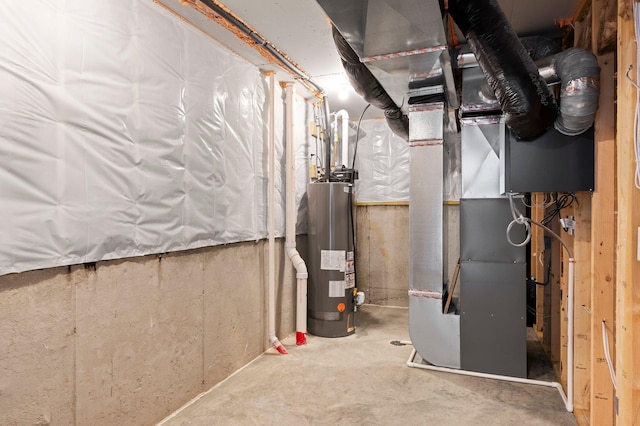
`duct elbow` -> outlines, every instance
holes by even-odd
[[[559,132],[569,136],[579,135],[589,129],[593,124],[598,106],[599,90],[600,84],[599,80],[600,70],[597,59],[593,53],[579,48],[570,48],[556,55],[553,61],[556,72],[561,81],[561,88],[558,117],[553,125]]]

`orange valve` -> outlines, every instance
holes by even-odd
[[[339,303],[337,306],[337,310],[340,312],[344,312],[346,307],[344,303]]]

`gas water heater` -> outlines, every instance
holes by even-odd
[[[354,333],[356,309],[355,301],[356,291],[355,281],[354,220],[352,184],[343,182],[316,182],[308,184],[308,199],[309,213],[308,242],[309,246],[308,259],[309,272],[308,287],[308,332],[314,335],[324,337],[342,337]]]

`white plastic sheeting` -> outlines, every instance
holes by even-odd
[[[0,216],[0,274],[257,239],[266,237],[266,207],[265,96],[266,86],[259,70],[149,0],[129,0],[34,0],[0,3],[0,197],[2,204]],[[284,194],[278,193],[278,235],[284,234]],[[282,135],[277,138],[279,160],[284,161]]]
[[[356,195],[358,202],[386,202],[409,201],[409,147],[407,142],[393,134],[384,121],[375,119],[362,121],[360,128],[366,132],[366,136],[359,138],[356,163],[360,179],[356,181]],[[446,127],[444,134],[445,144],[444,159],[444,190],[443,199],[447,201],[457,201],[460,197],[460,134],[453,128]],[[353,145],[355,137],[355,131],[349,142]],[[354,149],[350,147],[350,159]],[[455,128],[455,116],[452,124]]]
[[[358,202],[386,202],[409,201],[409,147],[406,141],[392,133],[384,120],[362,120],[360,128],[366,135],[360,137],[357,148],[356,167],[359,173],[359,178],[355,184],[356,198]]]

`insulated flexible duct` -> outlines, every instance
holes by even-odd
[[[464,34],[500,104],[505,117],[505,122],[518,139],[525,140],[535,139],[553,125],[559,112],[553,95],[544,80],[538,73],[536,66],[499,6],[496,0],[448,0],[449,12]]]
[[[594,121],[597,108],[598,108],[600,68],[595,57],[591,52],[577,48],[570,48],[556,55],[553,59],[552,65],[561,81],[560,104],[560,113],[553,126],[560,132],[569,136],[579,135],[591,127]]]
[[[384,111],[385,118],[389,127],[395,134],[408,141],[409,135],[409,123],[408,118],[394,102],[383,87],[367,67],[361,63],[359,57],[335,27],[332,26],[333,38],[345,70],[352,86],[356,92],[372,105]]]
[[[535,61],[551,56],[560,52],[561,50],[557,43],[548,37],[538,36],[529,36],[527,37],[520,37],[520,41],[530,57]]]

